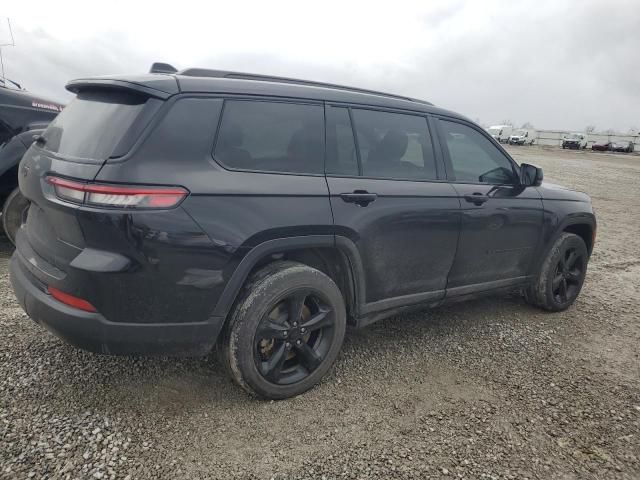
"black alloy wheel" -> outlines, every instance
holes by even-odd
[[[560,257],[557,263],[551,287],[554,298],[558,303],[563,304],[574,299],[578,294],[584,279],[586,262],[583,253],[578,251],[574,246],[566,249]]]
[[[581,290],[586,276],[589,254],[585,241],[576,234],[565,232],[558,237],[550,249],[531,285],[524,290],[526,301],[535,306],[551,311],[561,311],[570,307],[578,296]]]
[[[259,372],[267,381],[280,385],[286,385],[302,381],[314,372],[323,361],[330,349],[333,336],[335,314],[330,306],[320,293],[303,289],[295,291],[276,303],[260,322],[254,337],[254,360]]]
[[[251,395],[271,399],[286,399],[305,392],[321,381],[335,362],[339,354],[345,335],[347,319],[346,307],[343,295],[336,283],[326,274],[310,266],[296,262],[286,260],[271,263],[252,274],[246,283],[235,305],[230,319],[218,341],[220,359],[234,381]]]

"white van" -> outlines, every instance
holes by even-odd
[[[513,131],[513,126],[509,125],[498,125],[494,126],[490,126],[486,131],[495,139],[501,143],[507,143],[509,138]]]
[[[508,143],[514,145],[533,145],[537,136],[537,132],[532,129],[518,129],[508,138]]]

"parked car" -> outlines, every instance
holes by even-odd
[[[507,143],[509,138],[513,131],[513,126],[507,125],[498,125],[494,126],[490,126],[487,131],[492,137],[500,143]]]
[[[588,138],[587,134],[579,133],[572,133],[562,138],[562,148],[565,149],[567,148],[572,149],[586,149],[588,142]]]
[[[566,310],[580,293],[595,238],[596,222],[588,195],[543,182],[542,169],[526,164],[518,165],[480,126],[457,114],[411,98],[317,82],[201,69],[188,69],[175,74],[102,77],[71,81],[66,87],[78,95],[27,151],[20,165],[20,188],[31,203],[26,221],[16,234],[17,249],[10,262],[11,283],[21,304],[30,317],[70,343],[91,351],[112,354],[140,353],[205,355],[217,344],[217,352],[234,381],[251,394],[270,399],[288,398],[308,390],[325,375],[339,355],[347,324],[358,328],[402,311],[438,305],[505,290],[521,289],[529,303],[550,311]]]
[[[0,211],[2,227],[6,236],[11,242],[15,244],[15,235],[21,224],[28,208],[28,202],[18,189],[18,163],[36,136],[43,133],[44,124],[30,124],[25,131],[13,137],[0,148],[0,194],[3,203]]]
[[[46,100],[20,89],[8,88],[9,81],[0,80],[0,208],[2,224],[4,230],[9,239],[13,242],[15,231],[19,224],[17,223],[25,208],[25,201],[18,189],[18,163],[33,139],[64,107],[60,104]]]
[[[591,147],[593,151],[610,151],[612,150],[613,142],[609,141],[598,141],[600,142],[595,142]]]
[[[535,141],[537,134],[535,130],[531,129],[517,129],[513,134],[509,136],[508,143],[512,145],[533,145]]]
[[[634,144],[631,140],[627,142],[615,142],[611,144],[611,150],[615,152],[619,152],[630,153],[634,151]]]

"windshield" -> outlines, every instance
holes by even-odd
[[[120,141],[131,126],[144,106],[146,98],[126,92],[102,91],[83,91],[60,113],[45,131],[43,135],[45,141],[43,148],[66,158],[99,161],[104,161],[110,156]]]
[[[522,130],[519,130],[515,131],[513,135],[516,136],[524,136],[526,133],[526,131]]]
[[[582,135],[581,134],[573,133],[571,134],[570,134],[565,138],[573,140],[578,140],[582,139]]]
[[[497,135],[501,134],[502,130],[501,128],[496,127],[492,127],[488,129],[488,133],[489,133],[492,135]]]

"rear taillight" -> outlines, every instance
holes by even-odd
[[[119,208],[162,209],[175,207],[190,193],[182,187],[116,185],[84,183],[53,176],[48,176],[44,179],[54,187],[55,194],[58,198],[75,203],[91,206]]]
[[[48,293],[54,298],[62,303],[63,303],[74,308],[89,312],[97,312],[96,308],[92,304],[85,300],[66,293],[56,288],[49,286],[47,289]]]

